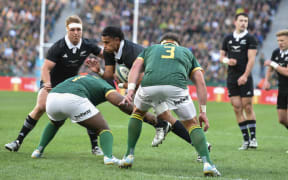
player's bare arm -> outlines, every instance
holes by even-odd
[[[257,50],[253,49],[249,49],[248,52],[248,62],[246,66],[246,69],[243,75],[239,77],[241,78],[238,79],[238,85],[244,85],[247,81],[247,79],[251,72],[253,68],[255,62],[255,58],[256,56]]]
[[[115,65],[105,65],[105,68],[103,76],[102,74],[103,79],[113,79],[114,78],[113,74],[114,76],[115,69]]]
[[[288,76],[288,66],[286,67],[279,66],[279,64],[277,64],[277,63],[270,60],[266,60],[264,63],[265,66],[269,66],[272,71],[273,67],[276,71],[285,76]]]
[[[269,81],[270,81],[272,70],[273,70],[272,67],[270,67],[271,60],[267,60],[264,62],[264,66],[268,66],[267,69],[265,76],[264,82],[263,86],[265,90],[269,90],[271,86]]]
[[[45,59],[44,63],[41,70],[42,70],[41,79],[42,80],[44,84],[43,85],[46,90],[51,90],[52,88],[50,76],[50,72],[54,67],[57,64],[47,59]]]
[[[135,91],[137,83],[141,74],[144,70],[144,60],[141,58],[137,58],[134,62],[132,67],[129,73],[128,80],[128,92],[125,98],[120,104],[127,104],[125,103],[131,104],[133,100],[133,98]]]
[[[204,78],[203,73],[200,69],[193,72],[192,72],[190,77],[194,84],[195,84],[197,93],[198,101],[200,106],[200,110],[199,119],[200,125],[202,128],[202,123],[204,123],[204,131],[207,131],[209,127],[209,123],[208,119],[206,115],[206,109],[207,97],[207,93],[206,84]]]

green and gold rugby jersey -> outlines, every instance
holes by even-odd
[[[89,75],[77,75],[66,80],[59,84],[54,88],[51,91],[51,93],[55,92],[56,93],[69,93],[77,95],[81,97],[88,98],[92,103],[95,106],[105,101],[106,101],[106,96],[111,92],[115,91],[115,89],[103,79],[97,76]]]
[[[190,50],[184,47],[175,45],[171,43],[167,43],[163,45],[158,44],[151,46],[145,49],[138,57],[144,59],[145,70],[143,79],[141,83],[142,87],[148,86],[163,85],[171,85],[179,87],[185,89],[187,88],[188,80],[191,72],[195,71],[199,69],[202,70],[200,65]]]

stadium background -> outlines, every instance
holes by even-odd
[[[225,86],[226,73],[227,67],[220,64],[219,59],[219,51],[222,45],[222,40],[224,36],[233,31],[233,20],[235,13],[246,12],[249,16],[249,32],[255,36],[259,44],[258,53],[253,71],[254,81],[255,87],[261,86],[261,80],[263,79],[265,72],[263,65],[265,59],[270,58],[270,54],[273,48],[277,47],[275,35],[275,32],[282,28],[286,28],[285,19],[282,23],[281,18],[285,17],[285,8],[288,7],[287,1],[275,0],[250,1],[246,0],[207,0],[203,1],[199,0],[183,0],[177,1],[169,0],[165,1],[157,0],[139,0],[139,12],[137,34],[138,43],[146,47],[158,42],[162,34],[168,31],[172,31],[178,33],[182,39],[182,45],[190,49],[194,54],[204,69],[206,82],[208,86]],[[39,59],[39,47],[41,15],[41,0],[23,1],[10,0],[12,1],[0,1],[0,8],[1,15],[0,24],[0,56],[0,90],[12,90],[37,91],[39,85],[40,71],[43,59]],[[121,27],[127,39],[133,40],[134,1],[130,0],[121,1],[115,0],[106,1],[102,0],[54,0],[52,1],[46,1],[45,26],[44,42],[46,46],[45,51],[53,43],[65,35],[65,18],[72,14],[77,14],[83,19],[84,25],[83,36],[87,38],[92,38],[97,40],[101,44],[100,34],[104,27],[108,25],[116,25]],[[265,103],[270,103],[275,104],[276,100],[276,91],[264,92],[260,90],[255,94],[259,96],[254,102],[259,102],[258,99],[268,93],[268,97],[262,97]],[[275,77],[271,82],[274,88],[278,85]],[[224,89],[224,94],[222,99],[226,99],[226,89]],[[211,93],[215,95],[215,90],[213,88]],[[85,72],[84,66],[80,72]],[[216,93],[220,90],[216,89]],[[223,90],[219,91],[223,94]]]

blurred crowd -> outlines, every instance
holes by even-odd
[[[16,76],[24,76],[33,73],[36,59],[39,53],[38,51],[40,30],[41,6],[41,0],[32,0],[28,1],[24,0],[7,0],[3,1],[0,1],[0,60],[0,75]],[[64,4],[61,0],[46,1],[46,19],[45,32],[46,30],[45,43],[52,36],[53,32],[53,28],[55,23],[60,15],[62,9],[63,9]]]
[[[209,85],[221,84],[224,85],[226,77],[226,68],[219,64],[219,54],[224,36],[233,31],[233,22],[235,13],[246,12],[249,16],[249,32],[255,35],[259,43],[259,48],[269,31],[274,16],[277,10],[280,0],[189,0],[139,0],[138,43],[146,47],[158,42],[162,34],[168,31],[177,32],[182,39],[182,45],[190,49],[200,62],[206,73],[206,79]],[[0,70],[1,74],[25,74],[32,71],[38,52],[36,48],[39,42],[40,7],[41,1],[37,0],[28,1],[20,0],[11,0],[9,1],[0,1],[1,14],[0,25],[0,60]],[[100,40],[100,35],[103,28],[109,25],[116,25],[121,27],[127,39],[132,39],[133,23],[133,16],[134,0],[85,0],[80,16],[84,23],[83,37]],[[47,40],[53,33],[53,25],[59,16],[64,5],[63,0],[54,0],[52,1],[47,1],[46,24]]]
[[[259,43],[260,48],[270,28],[274,16],[277,10],[280,0],[265,0],[261,1],[255,0],[187,0],[168,0],[164,1],[158,0],[139,0],[139,4],[138,42],[144,46],[148,46],[158,42],[162,34],[168,31],[177,32],[182,38],[182,45],[189,48],[200,62],[206,72],[206,79],[208,83],[212,85],[225,84],[226,74],[226,67],[221,66],[219,62],[219,54],[224,36],[233,31],[233,21],[236,13],[245,12],[249,15],[249,32],[255,35]],[[124,32],[127,39],[132,39],[133,21],[133,0],[127,0],[119,1],[117,0],[86,0],[85,7],[81,15],[85,22],[85,37],[100,39],[99,35],[102,29],[108,25],[116,25],[120,26]]]

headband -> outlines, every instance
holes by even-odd
[[[80,28],[82,31],[82,24],[78,23],[70,23],[68,26],[68,28],[66,28],[67,31],[72,28]]]
[[[161,43],[161,45],[168,43],[171,43],[177,45],[175,46],[179,46],[179,44],[175,41],[172,42],[172,41],[163,40]]]

